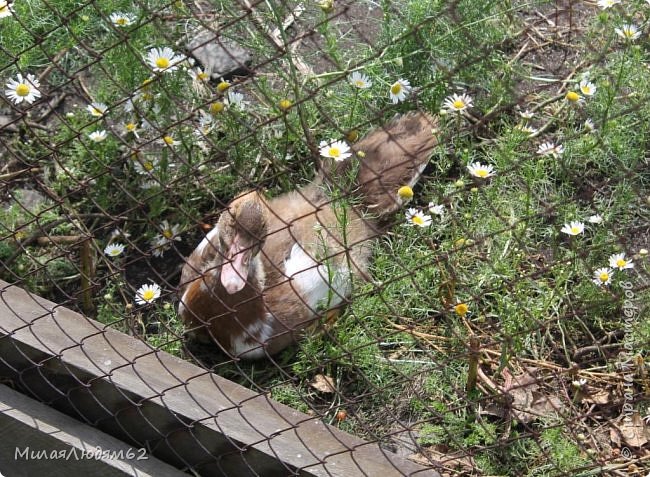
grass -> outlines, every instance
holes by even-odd
[[[15,3],[16,18],[0,18],[0,78],[10,80],[17,72],[39,74],[45,99],[33,106],[0,104],[17,119],[15,134],[2,133],[8,153],[0,156],[12,195],[0,210],[0,260],[7,266],[1,277],[68,305],[79,303],[80,248],[36,245],[39,235],[93,235],[96,271],[93,301],[98,321],[141,338],[155,348],[182,355],[182,328],[175,314],[171,292],[177,283],[176,267],[205,233],[196,224],[215,221],[215,213],[239,192],[259,185],[276,195],[311,179],[314,169],[311,153],[321,140],[340,139],[352,130],[362,134],[399,113],[417,108],[437,114],[449,94],[466,92],[475,102],[468,115],[440,114],[438,146],[409,206],[426,211],[430,202],[445,206],[429,228],[406,227],[401,211],[389,234],[375,243],[371,283],[356,283],[352,301],[334,328],[278,355],[274,363],[219,363],[214,371],[338,427],[391,448],[399,446],[392,436],[406,427],[413,432],[420,457],[467,452],[473,460],[458,462],[458,475],[593,475],[599,458],[612,467],[623,463],[613,457],[608,428],[586,418],[589,402],[579,402],[573,380],[586,378],[590,390],[620,393],[621,378],[616,366],[626,343],[641,361],[649,352],[650,330],[646,320],[638,319],[623,333],[623,302],[629,281],[637,305],[647,302],[649,173],[646,166],[650,81],[647,33],[634,42],[621,40],[614,31],[624,23],[646,25],[650,12],[646,3],[634,0],[607,10],[581,4],[570,12],[549,2],[387,1],[360,3],[355,17],[342,6],[327,14],[310,2],[301,17],[271,45],[268,35],[296,5],[268,0],[257,5],[249,17],[233,2],[212,2],[222,36],[237,40],[253,53],[254,78],[234,78],[228,91],[193,81],[185,70],[155,75],[143,59],[150,47],[170,46],[180,53],[188,32],[206,20],[190,4],[150,1],[138,4],[108,0],[87,3],[62,1]],[[522,376],[531,366],[540,372],[537,394],[559,398],[561,409],[523,423],[493,410],[503,405],[492,385],[507,386],[509,376]],[[610,286],[593,284],[593,273],[619,251],[634,260],[634,270],[614,271]],[[154,280],[169,293],[148,307],[135,307],[133,296],[138,287]],[[471,364],[468,342],[476,336],[481,344],[479,388],[466,390]],[[387,88],[399,78],[408,79],[416,91],[405,103],[391,105]],[[595,83],[597,92],[572,105],[564,97],[584,78]],[[465,167],[472,162],[493,165],[497,175],[487,180],[472,178]],[[135,25],[117,29],[107,19],[115,11],[133,12]],[[374,85],[358,91],[346,81],[351,70],[365,73]],[[594,411],[611,423],[621,412],[614,398]],[[103,247],[113,240],[127,244],[127,253],[114,259],[103,256]],[[585,232],[571,238],[560,230],[573,219],[587,223]],[[312,384],[318,374],[332,378],[336,393],[318,391]],[[105,102],[110,109],[103,118],[92,117],[84,109],[91,102]],[[641,377],[635,382],[634,409],[646,415]],[[539,145],[546,141],[564,146],[563,154],[539,155]],[[243,93],[246,107],[224,107],[233,91]],[[21,193],[35,188],[43,197],[27,207]],[[108,139],[95,144],[87,135],[105,129]],[[165,223],[178,226],[180,236],[164,237]],[[64,94],[61,104],[50,111],[45,101]],[[167,134],[180,143],[171,147],[159,142]],[[314,30],[316,47],[299,35]],[[468,314],[454,312],[457,302],[467,304]],[[131,122],[137,125],[137,137],[124,129]],[[587,222],[595,214],[602,216],[602,225]],[[614,346],[583,352],[595,343]],[[297,58],[314,70],[307,76]],[[278,105],[287,98],[293,105],[285,110]],[[282,52],[293,46],[294,57]]]

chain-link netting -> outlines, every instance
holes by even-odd
[[[185,368],[169,389],[159,389],[156,374],[136,373],[161,398],[211,372],[303,413],[443,475],[584,476],[590,475],[645,476],[650,470],[650,382],[645,359],[650,349],[648,270],[650,183],[647,136],[650,129],[650,2],[638,0],[559,1],[321,0],[166,1],[162,0],[0,0],[0,180],[0,254],[6,319],[0,329],[2,382],[104,429],[120,428],[130,441],[150,449],[152,440],[176,447],[171,425],[148,415],[147,425],[160,430],[155,438],[130,434],[113,410],[100,419],[88,417],[73,395],[93,389],[139,357],[111,365],[67,322],[32,299],[19,309],[6,296],[14,285],[82,314],[98,333],[115,331],[202,368]],[[21,351],[21,368],[15,364],[16,336],[27,329],[44,344],[39,319],[71,340],[64,349],[46,349],[43,357]],[[97,369],[95,377],[48,378],[43,366],[74,347]],[[216,379],[203,397],[222,395],[237,409],[242,398]],[[172,461],[185,471],[213,476],[179,449]],[[273,476],[310,471],[297,465],[267,472],[251,464],[246,472]],[[60,394],[39,394],[29,383],[37,372]],[[230,454],[210,451],[201,462],[222,464]],[[273,447],[275,433],[260,428],[256,441]],[[331,475],[372,475],[360,459],[355,469]]]

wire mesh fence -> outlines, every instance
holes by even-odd
[[[0,102],[0,256],[3,280],[85,315],[87,322],[134,337],[150,350],[167,352],[323,422],[444,475],[646,475],[650,470],[650,411],[648,289],[649,174],[646,137],[649,123],[648,1],[469,2],[465,1],[152,1],[0,0],[0,76],[5,86]],[[97,380],[109,380],[114,371],[65,324],[50,313],[28,318],[4,297],[14,328],[0,327],[0,342],[47,317],[101,370]],[[26,378],[45,363],[34,358],[20,371],[0,355],[7,385],[35,395]],[[88,387],[71,372],[72,383],[50,382],[63,396],[48,403],[85,417],[66,397]],[[200,377],[183,374],[172,387],[156,391],[157,398]],[[204,391],[226,396],[233,389],[216,380]],[[207,474],[203,466],[180,459],[179,467],[191,473]],[[158,440],[171,440],[168,423],[161,423]],[[249,474],[281,475],[250,466]],[[141,446],[151,444],[147,437],[130,437]],[[227,458],[215,452],[209,459],[219,464]],[[260,430],[270,446],[275,434]],[[373,475],[359,463],[354,473]],[[279,472],[301,473],[299,465]]]

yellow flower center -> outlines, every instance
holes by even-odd
[[[167,229],[162,231],[162,235],[167,239],[171,239],[173,237],[173,233],[171,230]]]
[[[452,104],[455,109],[460,109],[458,110],[465,108],[465,103],[460,99],[456,99]]]
[[[591,92],[591,87],[590,89],[589,85],[584,85],[582,86],[581,87],[581,91],[584,93],[582,94],[589,95]]]
[[[125,126],[126,130],[130,132],[135,131],[137,125],[131,122],[132,123],[127,123]]]
[[[334,2],[333,0],[320,0],[318,4],[321,9],[324,13],[331,13],[333,10],[334,4],[333,6]]]
[[[95,116],[101,116],[103,115],[103,111],[95,107],[93,107],[92,110],[92,115]]]
[[[224,104],[221,102],[215,102],[210,104],[209,109],[210,113],[213,114],[217,114],[223,111],[224,109]]]
[[[164,135],[163,140],[167,145],[172,145],[174,144],[174,140],[173,137],[169,136],[165,136]]]
[[[488,175],[489,174],[487,169],[478,169],[475,171],[477,176],[481,178],[486,178]]]
[[[402,86],[400,83],[396,83],[392,85],[390,90],[393,95],[399,95],[399,94],[402,90]]]
[[[579,101],[580,97],[576,92],[572,91],[571,91],[566,94],[566,99],[571,102],[575,102]]]
[[[632,38],[633,37],[635,33],[634,30],[630,29],[631,28],[627,28],[623,30],[624,35],[628,38]]]
[[[216,87],[219,92],[223,92],[230,88],[230,83],[226,81],[221,81]]]
[[[468,305],[464,303],[457,303],[459,304],[455,305],[454,310],[457,315],[462,317],[462,316],[466,315],[469,309]]]
[[[407,186],[403,186],[398,189],[398,196],[403,199],[410,199],[413,197],[414,193],[411,187]]]
[[[336,158],[340,156],[341,154],[341,152],[339,148],[337,147],[331,147],[329,150],[329,155],[332,157]]]
[[[423,218],[419,215],[414,215],[412,218],[412,222],[417,225],[423,225],[424,223],[424,222]]]
[[[580,233],[580,228],[576,226],[572,226],[570,230],[573,235],[576,235]]]
[[[363,80],[357,79],[354,83],[356,87],[361,88],[363,88],[365,86],[365,82]]]
[[[621,258],[618,258],[616,262],[617,267],[621,268],[625,266],[627,263],[627,261]]]
[[[155,291],[152,289],[146,289],[142,294],[142,296],[143,300],[149,302],[153,300],[155,296]]]
[[[144,161],[146,162],[142,163],[142,167],[147,171],[151,171],[154,169],[154,165],[152,161]]]
[[[205,72],[199,72],[197,75],[197,79],[200,79],[198,80],[206,82],[209,78],[209,74]]]
[[[600,281],[603,282],[603,283],[608,281],[609,279],[609,274],[606,272],[601,272],[599,276]]]
[[[18,84],[15,90],[15,93],[19,96],[23,97],[28,95],[29,94],[31,90],[30,86],[24,83],[19,83],[21,84]]]
[[[112,248],[109,252],[110,255],[112,256],[116,256],[120,255],[121,251],[119,248]]]
[[[278,104],[279,108],[284,111],[288,110],[292,105],[291,101],[287,99],[282,99]]]
[[[127,25],[128,21],[125,17],[121,17],[117,19],[115,23],[118,25],[123,26]]]
[[[155,65],[160,69],[165,69],[169,67],[170,65],[170,61],[168,58],[164,57],[160,57],[155,60]]]

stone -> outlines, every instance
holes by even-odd
[[[204,28],[199,30],[191,41],[188,43],[187,48],[192,56],[201,63],[205,72],[210,74],[211,79],[217,80],[223,77],[230,77],[234,75],[249,75],[251,71],[247,68],[252,59],[250,53],[240,45],[229,39],[220,36],[218,32],[213,31]]]

